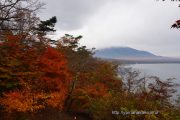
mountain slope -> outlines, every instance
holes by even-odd
[[[167,57],[157,56],[149,52],[145,51],[143,51],[127,47],[113,47],[109,48],[101,49],[96,51],[94,57],[95,57],[111,60],[122,63],[180,63],[180,58],[175,58]]]
[[[138,57],[139,59],[139,57],[148,58],[157,57],[157,56],[149,52],[145,51],[137,50],[132,48],[126,47],[113,47],[109,48],[106,48],[98,50],[95,53],[95,57],[104,58],[118,59],[119,58],[134,58]]]

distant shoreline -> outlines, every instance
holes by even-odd
[[[127,59],[113,59],[101,58],[101,59],[116,63],[121,64],[180,64],[180,60],[141,60],[143,59],[139,60]]]

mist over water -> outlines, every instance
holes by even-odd
[[[176,80],[175,81],[179,83],[180,83],[180,64],[133,64],[135,65],[130,65],[128,66],[138,70],[143,74],[152,75],[157,76],[163,79],[172,78],[176,78]]]

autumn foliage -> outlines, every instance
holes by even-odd
[[[54,45],[47,43],[48,38],[40,37],[41,41],[37,41],[23,35],[14,35],[13,33],[9,33],[1,40],[0,49],[0,101],[1,111],[5,112],[7,115],[11,115],[15,113],[32,114],[36,119],[39,113],[46,114],[42,111],[62,111],[65,113],[73,113],[84,114],[92,119],[115,120],[121,119],[123,120],[132,119],[136,120],[141,119],[147,120],[152,119],[158,120],[160,118],[171,120],[171,118],[180,117],[173,111],[176,110],[169,101],[171,94],[175,92],[173,88],[174,86],[171,78],[163,82],[158,77],[140,78],[138,80],[139,74],[135,71],[126,71],[125,77],[118,77],[118,65],[92,57],[93,51],[88,49],[84,46],[79,46],[78,42],[82,37],[74,37],[70,35],[66,35],[58,41],[54,43]],[[152,110],[150,111],[157,110],[161,113],[157,115],[123,116],[118,117],[111,114],[112,110],[126,111],[133,110]],[[150,79],[155,81],[151,83],[145,82]],[[11,117],[13,120],[19,117]],[[3,118],[5,119],[11,119],[10,118]]]
[[[73,119],[72,115],[87,116],[83,119],[106,120],[171,120],[180,119],[180,109],[179,105],[180,97],[177,101],[178,105],[174,106],[169,99],[175,91],[174,89],[175,85],[171,79],[164,81],[157,77],[144,77],[142,79],[137,71],[126,71],[124,75],[120,75],[119,65],[115,63],[93,57],[94,49],[89,49],[79,44],[82,36],[75,37],[72,35],[67,34],[58,40],[53,40],[47,37],[48,33],[55,31],[54,26],[57,21],[56,17],[53,17],[48,20],[42,21],[36,16],[35,12],[40,3],[35,0],[24,0],[6,0],[4,1],[0,1],[0,12],[3,13],[0,20],[0,119],[5,120],[20,120],[24,119],[35,120],[71,120]],[[124,112],[145,110],[150,111],[159,110],[159,115],[112,115],[113,110],[123,111]],[[180,22],[176,20],[176,23],[171,27],[175,28],[179,28]],[[25,2],[26,4],[31,6],[20,6]]]
[[[12,36],[7,36],[6,40],[0,45],[1,51],[1,64],[0,69],[1,73],[0,77],[1,79],[0,84],[3,90],[1,93],[3,97],[1,99],[1,105],[5,106],[7,111],[12,111],[14,110],[24,112],[30,111],[33,112],[40,109],[47,107],[45,106],[50,106],[58,108],[63,110],[63,104],[66,97],[71,78],[67,68],[67,61],[64,57],[64,55],[55,49],[49,46],[45,47],[44,51],[40,53],[36,47],[30,46],[21,43],[21,36],[17,36],[11,35]]]

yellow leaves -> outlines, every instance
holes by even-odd
[[[54,92],[50,94],[51,98],[49,99],[47,99],[47,103],[48,105],[53,107],[56,108],[63,109],[64,101],[66,97],[64,94],[63,92],[63,94],[59,92]]]
[[[111,96],[108,91],[108,88],[102,83],[96,83],[94,84],[90,84],[85,86],[81,86],[81,87],[75,89],[72,96],[71,96],[74,101],[72,105],[72,110],[80,111],[85,109],[89,109],[90,106],[93,100],[96,100],[102,98],[106,98]]]
[[[51,92],[47,93],[43,92],[35,92],[31,91],[30,86],[27,87],[27,88],[22,91],[14,91],[7,93],[5,93],[3,98],[0,99],[0,101],[1,105],[5,106],[6,111],[10,112],[14,111],[25,112],[35,112],[41,109],[43,109],[47,106],[49,106],[60,109],[63,109],[64,102],[66,97],[67,97],[67,89],[66,89],[59,91]]]
[[[32,104],[32,100],[30,99],[29,98],[27,102],[26,98],[27,96],[22,93],[18,92],[20,91],[15,91],[13,92],[12,92],[4,94],[5,97],[0,100],[2,105],[6,106],[6,110],[9,112],[11,112],[13,110],[21,111],[24,112],[28,110],[31,110],[27,107],[30,106]]]
[[[159,118],[152,114],[153,115],[145,115],[145,119],[143,120],[159,120]]]
[[[103,84],[101,83],[96,83],[94,84],[86,87],[86,89],[88,94],[93,97],[108,97],[109,95],[107,87]]]
[[[97,83],[89,85],[79,88],[78,88],[74,91],[74,95],[73,96],[78,98],[75,99],[87,99],[87,96],[92,99],[95,98],[95,99],[99,97],[99,98],[102,97],[109,97],[110,95],[108,91],[108,88],[102,83]]]
[[[1,101],[1,104],[5,106],[7,111],[10,112],[14,111],[25,112],[29,111],[32,112],[36,111],[36,110],[44,108],[44,107],[46,107],[41,104],[36,104],[39,99],[40,101],[40,99],[36,94],[32,93],[28,92],[30,91],[25,91],[21,92],[19,91],[16,91],[12,92],[4,94],[4,98],[1,98],[0,103]]]

